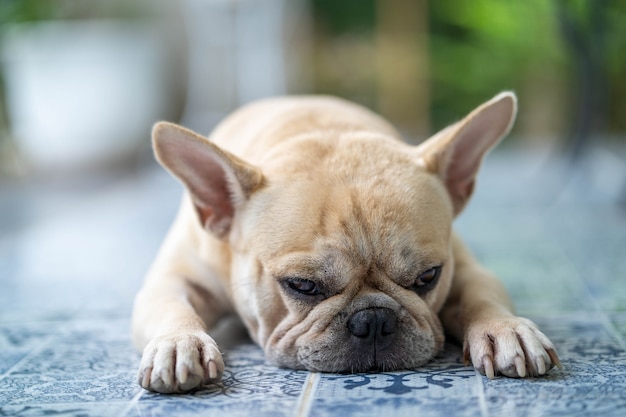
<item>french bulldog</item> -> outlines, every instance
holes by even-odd
[[[363,372],[415,368],[428,362],[444,347],[444,331],[463,343],[464,360],[489,378],[539,376],[561,363],[553,345],[530,320],[513,315],[511,302],[500,282],[477,262],[452,229],[453,220],[463,209],[471,196],[484,155],[508,133],[516,115],[517,101],[515,94],[506,91],[485,102],[466,116],[417,146],[408,145],[388,122],[363,107],[338,98],[314,96],[267,99],[244,106],[218,125],[208,139],[173,123],[158,122],[151,135],[157,161],[185,186],[179,212],[137,296],[133,316],[133,341],[143,354],[138,375],[139,384],[147,390],[180,394],[220,380],[224,370],[222,355],[208,331],[224,316],[238,314],[254,342],[261,346],[268,361],[276,366],[320,372]]]

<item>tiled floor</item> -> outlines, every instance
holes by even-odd
[[[492,154],[484,168],[474,200],[456,225],[480,259],[500,276],[513,295],[519,312],[535,320],[558,348],[565,369],[553,371],[545,378],[519,380],[500,378],[489,381],[461,363],[459,347],[451,344],[434,362],[424,368],[402,372],[348,375],[319,374],[279,369],[265,363],[261,351],[247,341],[239,324],[224,325],[219,335],[227,366],[223,382],[190,395],[166,396],[145,392],[134,381],[139,358],[129,342],[129,321],[132,299],[178,204],[179,186],[160,171],[152,171],[76,198],[71,192],[46,216],[46,198],[35,192],[18,197],[24,200],[3,216],[3,225],[11,225],[11,219],[26,216],[18,206],[36,212],[26,224],[10,228],[0,237],[0,416],[312,416],[554,416],[623,416],[626,408],[626,211],[611,202],[626,176],[601,163],[590,163],[568,182],[562,171],[533,154],[509,153]],[[12,194],[0,189],[0,198],[14,198]]]

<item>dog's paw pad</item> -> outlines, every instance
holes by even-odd
[[[468,328],[464,343],[464,356],[466,363],[472,362],[477,370],[491,379],[500,374],[511,377],[541,376],[545,374],[554,366],[563,369],[553,344],[530,320],[517,317],[511,317],[502,319],[493,319],[471,324]]]
[[[224,371],[224,366],[221,354],[212,338],[204,333],[191,333],[174,335],[156,338],[149,343],[144,350],[138,376],[138,382],[143,388],[160,393],[177,393],[186,392],[200,387],[205,384],[219,381]]]

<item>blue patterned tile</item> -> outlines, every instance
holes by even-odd
[[[482,263],[499,277],[511,295],[517,310],[523,314],[536,311],[545,314],[552,312],[577,311],[583,306],[587,305],[592,301],[587,289],[580,280],[572,279],[576,274],[576,270],[570,261],[562,253],[556,244],[549,241],[529,242],[525,243],[512,241],[499,243],[496,247],[490,247],[482,257]]]
[[[613,323],[610,317],[601,312],[596,312],[592,311],[586,311],[546,314],[547,315],[529,315],[545,332],[548,335],[566,351],[573,350],[572,353],[586,343],[598,343],[613,347],[615,353],[624,351],[624,346],[619,336],[614,330]],[[579,356],[581,359],[592,352],[583,353]]]
[[[623,235],[618,237],[606,236],[614,233],[598,229],[595,233],[590,233],[586,239],[579,239],[563,242],[564,251],[574,268],[574,272],[593,298],[594,305],[606,312],[626,310],[626,294],[624,282],[626,275],[626,261],[623,256],[626,245],[626,237],[623,232],[626,228],[626,223],[615,228]]]
[[[32,350],[46,342],[55,335],[57,326],[62,325],[57,322],[27,322],[25,323],[6,323],[0,324],[0,376],[8,371],[18,362],[26,357]]]
[[[125,402],[111,403],[92,403],[70,402],[72,403],[52,404],[18,405],[8,406],[0,406],[0,415],[4,416],[21,417],[42,417],[53,416],[76,417],[87,417],[121,416],[128,406]]]
[[[626,297],[623,284],[626,268],[624,257],[626,218],[610,205],[587,198],[587,190],[570,187],[566,198],[550,199],[543,184],[545,172],[533,178],[526,174],[529,158],[508,154],[488,160],[474,199],[456,225],[479,259],[499,276],[509,290],[519,312],[536,321],[557,346],[565,370],[552,370],[546,377],[533,379],[485,378],[461,363],[461,349],[451,343],[433,363],[416,370],[351,375],[319,374],[277,368],[266,363],[262,351],[229,324],[219,344],[225,356],[226,368],[223,381],[186,395],[168,396],[145,392],[134,381],[139,359],[130,342],[129,327],[132,299],[176,209],[180,187],[163,172],[150,173],[81,202],[81,210],[54,217],[8,238],[0,239],[0,415],[29,416],[59,415],[78,416],[295,416],[302,417],[386,415],[403,416],[621,416],[626,408]],[[85,229],[100,237],[96,240],[85,240]],[[521,178],[513,190],[507,178]],[[81,257],[75,256],[74,248],[81,248]]]
[[[16,364],[21,360],[25,358],[28,352],[21,352],[16,350],[16,351],[7,352],[5,351],[0,351],[0,375],[1,375],[7,372]]]
[[[241,402],[235,401],[214,403],[209,399],[200,399],[196,401],[142,402],[138,404],[125,415],[125,417],[158,417],[165,416],[188,417],[222,417],[226,416],[231,417],[286,417],[293,416],[295,403],[287,403],[274,400],[268,397],[262,400],[247,401]]]
[[[252,343],[233,347],[224,352],[226,367],[222,381],[189,394],[171,396],[145,392],[128,415],[152,416],[163,415],[190,416],[200,414],[204,416],[250,416],[290,416],[295,408],[308,372],[281,369],[266,363],[262,350]]]
[[[199,416],[208,417],[248,417],[252,416],[259,417],[287,417],[294,416],[295,402],[275,401],[272,397],[268,397],[262,400],[246,401],[213,402],[209,399],[200,399],[196,401],[142,402],[138,404],[125,415],[125,417],[158,417],[162,416],[195,417]]]
[[[47,404],[123,401],[129,401],[141,390],[135,381],[135,371],[126,371],[122,373],[113,373],[105,372],[98,374],[89,373],[85,374],[60,373],[48,374],[10,375],[4,378],[0,386],[0,403],[4,406],[21,406]]]
[[[74,321],[68,324],[56,328],[57,333],[49,338],[44,344],[40,345],[35,353],[31,354],[27,363],[19,364],[11,374],[16,375],[42,374],[46,375],[59,373],[64,374],[77,375],[96,374],[104,372],[125,372],[136,367],[139,359],[131,344],[128,329],[128,319],[122,320]]]
[[[310,416],[369,416],[373,415],[407,417],[422,416],[429,417],[452,416],[467,417],[482,416],[481,411],[478,405],[478,401],[475,395],[469,394],[439,398],[414,396],[409,398],[389,397],[378,397],[371,401],[347,401],[328,398],[316,402],[315,407],[311,412]]]
[[[444,353],[438,356],[435,361],[417,370],[397,372],[385,372],[372,374],[340,375],[321,374],[320,378],[310,410],[310,417],[317,417],[341,415],[350,416],[389,415],[400,416],[412,416],[417,412],[425,416],[436,416],[445,415],[451,412],[455,415],[464,416],[480,415],[478,393],[475,389],[477,374],[471,367],[464,366],[461,362],[461,349],[457,346],[448,344]]]
[[[498,382],[489,383],[485,388],[485,402],[488,415],[498,416],[502,415],[521,416],[561,416],[566,417],[589,416],[622,417],[626,406],[626,397],[623,386],[612,388],[607,384],[597,387],[591,384],[585,385],[574,385],[568,386],[560,382],[553,384],[549,384],[544,381],[537,383],[530,381],[520,381],[524,384],[499,384]]]
[[[409,416],[413,415],[438,416],[450,414],[465,416],[480,415],[479,403],[476,390],[474,388],[476,375],[474,371],[468,368],[432,371],[421,370],[417,371],[352,376],[342,381],[343,385],[331,377],[322,377],[309,415],[315,417],[340,415],[345,416],[361,416],[380,415]]]
[[[129,400],[140,390],[135,381],[136,368],[138,363],[138,355],[133,351],[128,334],[128,318],[121,321],[82,321],[41,323],[37,326],[33,325],[25,326],[19,331],[15,331],[9,340],[13,340],[13,346],[28,348],[28,357],[13,366],[9,374],[5,375],[0,382],[0,404],[16,406],[32,406],[51,403],[74,403]],[[4,335],[9,334],[5,324]]]

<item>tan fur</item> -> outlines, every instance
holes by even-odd
[[[332,97],[306,97],[271,99],[251,104],[234,113],[214,130],[209,140],[174,124],[157,123],[152,135],[157,159],[187,187],[179,213],[136,299],[133,324],[134,343],[143,353],[138,380],[144,388],[160,392],[184,392],[220,378],[224,367],[219,349],[207,332],[223,316],[236,312],[272,363],[285,367],[331,372],[405,369],[417,367],[432,359],[444,344],[444,328],[464,343],[465,356],[478,369],[492,378],[497,372],[510,376],[541,375],[559,362],[553,346],[530,321],[514,316],[506,292],[494,277],[479,266],[452,231],[451,223],[470,197],[482,156],[508,132],[515,114],[515,96],[504,92],[418,147],[408,146],[387,122],[362,107]],[[412,287],[420,273],[442,265],[437,285],[425,294],[417,294]],[[315,284],[322,294],[304,296],[291,287],[293,278]]]

